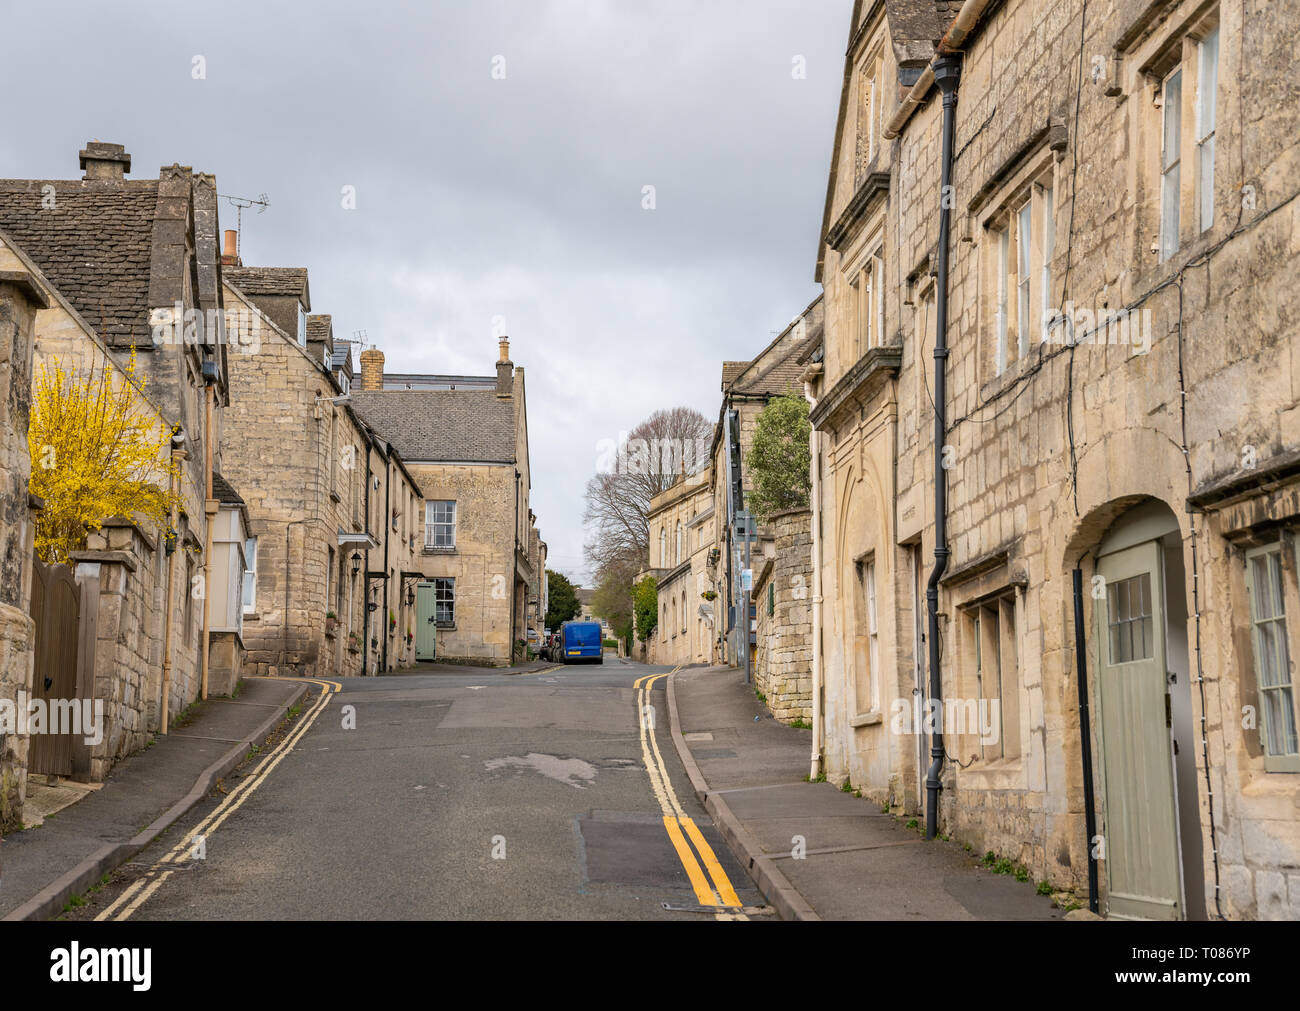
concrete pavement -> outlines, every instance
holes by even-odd
[[[727,668],[691,668],[674,674],[670,691],[674,738],[695,790],[742,864],[748,867],[769,901],[788,919],[974,920],[1060,920],[1064,915],[1047,897],[1037,895],[1033,884],[983,869],[975,858],[953,842],[925,841],[922,834],[865,800],[839,791],[829,783],[808,783],[810,731],[791,728],[773,720],[738,670]],[[793,855],[802,842],[803,858]]]

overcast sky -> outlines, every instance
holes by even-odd
[[[751,358],[818,293],[813,276],[851,5],[850,0],[589,0],[436,1],[411,4],[228,2],[198,5],[118,3],[14,5],[5,15],[6,50],[0,77],[12,97],[0,157],[0,178],[78,178],[77,152],[90,139],[124,144],[134,160],[130,178],[156,177],[160,166],[178,162],[215,175],[221,195],[269,196],[269,209],[243,211],[242,253],[244,264],[309,267],[312,311],[332,314],[336,337],[362,330],[385,352],[388,371],[490,374],[497,354],[492,318],[503,316],[515,363],[526,368],[534,507],[553,567],[584,578],[582,496],[601,439],[615,438],[657,408],[686,404],[717,417],[721,360]],[[235,208],[222,200],[222,228],[235,228]],[[355,187],[355,210],[341,207],[344,186]],[[645,186],[654,186],[655,210],[642,209]],[[796,56],[806,60],[806,79],[791,75]]]

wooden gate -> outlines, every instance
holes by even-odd
[[[32,596],[30,614],[35,624],[35,648],[33,680],[33,699],[45,699],[46,717],[44,732],[30,735],[28,773],[64,776],[72,775],[74,734],[68,732],[50,733],[56,729],[71,730],[54,726],[55,710],[51,703],[56,700],[72,700],[78,698],[78,652],[81,591],[69,565],[46,565],[36,558],[33,565]]]

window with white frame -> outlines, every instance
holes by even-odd
[[[456,502],[452,500],[428,500],[426,504],[425,532],[426,536],[425,545],[426,549],[438,551],[451,551],[455,549],[456,541]]]
[[[1250,606],[1251,636],[1259,704],[1259,735],[1267,769],[1274,771],[1300,771],[1300,746],[1298,742],[1294,686],[1292,678],[1286,609],[1287,587],[1284,576],[1281,542],[1250,550],[1246,556],[1246,581]]]
[[[1162,82],[1160,90],[1161,115],[1160,196],[1160,260],[1167,260],[1178,249],[1180,222],[1182,80],[1182,68],[1178,67],[1168,74]]]
[[[987,269],[995,343],[993,375],[1000,375],[1027,356],[1033,341],[1044,342],[1053,339],[1053,330],[1060,324],[1057,309],[1053,305],[1051,263],[1055,251],[1054,192],[1050,164],[1036,176],[1014,185],[1001,203],[1002,210],[991,217],[987,230],[991,255]]]
[[[1125,64],[1140,68],[1142,103],[1136,106],[1137,146],[1141,161],[1139,214],[1143,235],[1150,235],[1153,260],[1162,264],[1176,255],[1185,240],[1192,241],[1215,225],[1215,165],[1221,30],[1219,6],[1208,2],[1189,18],[1170,17],[1139,37],[1132,47],[1119,54]]]
[[[297,340],[300,346],[305,347],[307,342],[306,339],[306,319],[307,315],[302,303],[297,303]]]
[[[435,594],[435,614],[436,624],[440,627],[453,627],[455,623],[455,577],[438,577],[433,579]]]
[[[876,575],[874,558],[857,562],[857,589],[859,604],[856,626],[857,654],[857,682],[855,688],[856,703],[859,714],[876,712],[879,708],[879,629],[877,615]]]
[[[679,520],[676,527],[676,538],[674,564],[676,565],[681,563],[683,550],[683,528],[682,524]]]
[[[256,612],[257,559],[258,537],[248,537],[245,542],[245,568],[242,593],[242,610],[244,614]]]
[[[865,258],[859,266],[851,272],[849,280],[850,296],[850,330],[853,341],[853,360],[861,358],[866,352],[883,344],[883,263],[878,252]]]
[[[1206,231],[1212,226],[1214,214],[1214,166],[1219,46],[1219,29],[1215,25],[1198,44],[1198,76],[1196,94],[1196,113],[1197,187],[1200,231]]]

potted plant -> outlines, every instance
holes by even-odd
[[[359,653],[361,648],[361,640],[360,635],[354,631],[349,633],[348,646],[350,652],[355,653]]]
[[[710,602],[716,599],[718,595],[717,595],[716,591],[710,590],[705,590],[701,595],[703,599]]]
[[[389,615],[389,629],[391,633],[396,627],[396,619],[395,615],[390,608]]]
[[[337,625],[337,617],[335,612],[331,610],[326,613],[325,619],[326,631],[327,635],[333,635]]]
[[[408,645],[413,642],[413,632],[408,626],[408,630],[406,634],[406,640]]]

